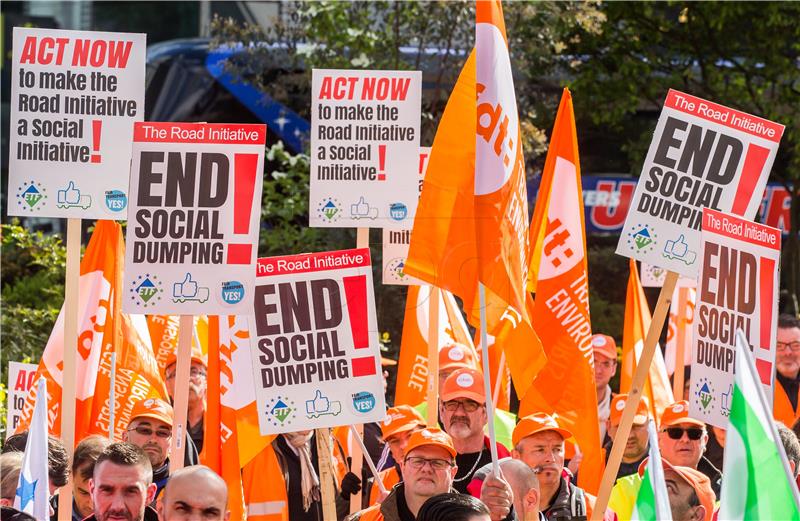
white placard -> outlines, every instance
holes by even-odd
[[[402,230],[382,229],[382,242],[383,246],[382,255],[383,268],[382,273],[382,283],[386,285],[422,285],[426,283],[404,273],[405,262],[408,256],[411,233],[411,227]],[[421,193],[423,181],[426,173],[431,147],[421,147],[419,154],[418,172],[419,176],[419,192]],[[410,227],[413,221],[408,223]]]
[[[615,252],[692,278],[696,277],[700,263],[702,210],[706,207],[752,219],[757,212],[784,127],[779,124],[670,89],[667,95],[620,238]]]
[[[770,406],[773,400],[777,327],[781,233],[778,229],[751,222],[732,215],[705,209],[703,215],[701,266],[697,282],[697,296],[692,341],[692,363],[690,401],[690,415],[721,428],[727,428],[733,389],[735,361],[735,331],[740,328],[744,331],[753,354],[754,362]]]
[[[37,369],[37,365],[33,364],[10,361],[8,369],[7,404],[6,429],[6,438],[15,432],[19,422],[28,392],[34,384],[34,379]]]
[[[643,262],[641,264],[641,281],[643,287],[662,287],[668,270]]]
[[[250,319],[254,383],[256,391],[260,431],[262,435],[379,421],[386,415],[369,249],[359,249],[259,259],[253,309],[254,317]]]
[[[407,228],[413,223],[418,197],[418,163],[421,110],[421,71],[328,70],[314,69],[312,75],[311,155],[309,218],[310,227],[365,228]]]
[[[263,177],[263,157],[266,135],[266,125],[252,124],[156,123],[136,123],[131,170],[131,191],[126,238],[123,311],[130,313],[195,315],[202,314],[234,315],[250,313],[256,265]]]
[[[14,27],[13,39],[11,85],[8,206],[8,215],[123,220],[128,202],[128,178],[134,122],[144,120],[144,98],[146,34],[58,30]]]

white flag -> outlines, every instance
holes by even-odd
[[[47,395],[46,380],[41,377],[38,382],[36,401],[30,426],[21,470],[14,500],[14,508],[32,515],[37,519],[49,519],[50,515],[49,500],[48,453]]]

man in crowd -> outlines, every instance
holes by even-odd
[[[673,466],[664,460],[663,463],[665,484],[667,489],[673,521],[711,521],[717,496],[712,489],[709,479],[706,475],[692,468],[681,466]]]
[[[472,348],[459,343],[451,343],[439,349],[438,375],[439,381],[438,385],[440,393],[444,386],[444,383],[453,372],[459,369],[478,369],[475,350]]]
[[[573,485],[564,473],[564,450],[565,440],[572,437],[572,433],[560,427],[553,417],[544,413],[536,413],[525,417],[518,423],[513,433],[514,448],[512,452],[513,458],[523,461],[537,474],[540,493],[539,501],[541,511],[546,519],[584,519],[591,515],[591,509],[594,498],[587,496],[583,490]]]
[[[482,373],[476,369],[460,368],[449,375],[440,391],[441,400],[440,415],[446,431],[451,437],[457,453],[456,460],[458,471],[453,480],[453,488],[461,493],[465,493],[475,471],[491,461],[489,438],[483,433],[488,421],[486,408],[484,386]],[[498,458],[503,458],[510,455],[507,449],[497,441]]]
[[[777,421],[776,424],[780,440],[784,448],[792,475],[796,481],[800,473],[800,442],[794,432],[783,424]]]
[[[115,519],[125,519],[129,521],[157,521],[158,515],[148,504],[155,500],[156,486],[152,481],[152,469],[149,456],[139,447],[130,443],[113,443],[102,452],[95,463],[94,473],[90,485],[94,513],[85,521],[107,521]]]
[[[388,491],[396,484],[402,480],[402,473],[400,467],[409,438],[413,432],[425,427],[425,421],[417,411],[408,405],[402,405],[388,409],[386,418],[381,425],[383,439],[389,448],[396,465],[380,472],[379,478]],[[380,499],[380,490],[377,483],[374,483],[370,495],[369,502],[370,506]]]
[[[800,419],[800,408],[797,401],[800,397],[800,320],[788,314],[781,314],[778,318],[778,323],[776,347],[776,381],[781,385],[775,385],[774,394],[774,417],[786,425],[791,426]]]
[[[48,467],[49,489],[50,495],[53,496],[59,488],[67,484],[69,477],[69,470],[68,455],[62,441],[53,435],[48,435]],[[28,437],[28,432],[26,431],[21,433],[12,435],[4,442],[2,453],[13,451],[24,453]]]
[[[426,428],[412,433],[408,441],[404,457],[401,464],[403,481],[397,484],[382,503],[356,513],[347,518],[352,521],[414,521],[421,506],[429,497],[452,491],[453,480],[457,471],[455,459],[457,454],[453,441],[448,434],[436,428]]]
[[[598,417],[599,423],[601,444],[603,444],[606,437],[607,423],[611,413],[611,402],[613,394],[609,383],[616,373],[617,367],[617,351],[616,344],[613,338],[607,335],[601,334],[596,334],[591,337],[594,359],[595,382],[598,404]]]
[[[642,461],[647,457],[649,446],[647,425],[650,418],[649,413],[649,402],[647,397],[642,397],[638,405],[627,442],[617,474],[617,478],[637,473]],[[608,431],[610,439],[605,448],[607,459],[611,451],[611,446],[619,426],[628,396],[627,394],[619,394],[614,396],[611,405],[611,411],[608,423]]]
[[[540,492],[539,483],[534,470],[521,460],[510,458],[505,458],[498,461],[503,479],[496,479],[492,474],[491,464],[486,465],[476,472],[469,486],[469,493],[481,499],[489,508],[492,519],[516,519],[522,521],[545,520],[540,511]],[[512,498],[513,514],[506,508],[508,498]]]
[[[73,456],[72,467],[72,488],[73,492],[72,521],[80,521],[92,514],[92,499],[89,489],[89,483],[93,475],[95,464],[99,456],[111,443],[106,436],[92,435],[84,439],[76,446]],[[50,519],[54,521],[59,520],[58,503],[58,496],[53,496],[51,503],[54,512]]]
[[[196,465],[183,468],[173,474],[164,490],[163,500],[158,508],[158,512],[160,521],[175,521],[199,519],[213,521],[229,521],[230,513],[227,507],[228,495],[227,485],[223,479],[208,467],[201,465]]]
[[[187,415],[188,433],[198,453],[203,450],[204,418],[206,407],[207,377],[207,363],[205,357],[200,350],[193,346],[191,357],[191,361]],[[175,377],[177,364],[177,358],[174,352],[166,361],[164,376],[170,399],[174,400]]]
[[[13,507],[14,500],[19,480],[19,475],[21,471],[24,453],[16,451],[10,451],[0,455],[0,506],[7,507]]]
[[[149,398],[135,403],[132,408],[131,417],[127,428],[123,433],[123,441],[129,442],[141,448],[149,459],[152,470],[151,480],[156,488],[154,498],[157,498],[169,479],[169,460],[170,442],[173,432],[173,409],[171,405],[157,398]]]

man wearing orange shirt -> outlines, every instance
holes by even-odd
[[[781,385],[775,385],[774,408],[774,417],[788,426],[793,425],[800,417],[800,409],[798,405],[800,394],[800,320],[788,314],[783,314],[778,317],[778,323],[776,349],[776,381]]]

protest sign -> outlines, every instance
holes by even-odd
[[[770,406],[773,398],[774,369],[776,350],[778,286],[781,237],[780,230],[709,209],[704,209],[702,225],[702,247],[692,343],[693,358],[690,397],[690,415],[707,423],[723,428],[727,428],[735,370],[736,330],[742,329],[752,351],[756,369]]]
[[[665,279],[667,270],[663,268],[643,262],[641,264],[641,282],[643,287],[662,287]]]
[[[418,164],[421,105],[421,71],[324,70],[316,69],[312,72],[311,163],[309,222],[311,227],[405,228],[413,221],[418,199]]]
[[[667,328],[665,355],[667,374],[672,375],[675,371],[676,359],[684,361],[677,363],[679,367],[691,365],[691,344],[696,298],[696,280],[682,277],[678,281],[671,300]],[[682,390],[682,369],[675,377],[674,392],[679,396],[678,390]]]
[[[347,250],[259,259],[253,309],[254,319],[249,322],[256,349],[251,349],[261,434],[270,434],[378,421],[385,416],[385,408],[369,249]]]
[[[8,369],[7,402],[6,431],[6,437],[15,432],[21,417],[27,395],[34,382],[34,378],[37,370],[37,365],[33,364],[10,361]]]
[[[266,130],[265,125],[185,123],[148,123],[135,125],[126,244],[124,311],[131,313],[160,314],[245,314],[249,311],[255,275]]]
[[[407,223],[407,228],[401,229],[382,229],[383,256],[382,283],[386,285],[420,285],[425,283],[417,279],[405,274],[403,270],[408,254],[410,240],[412,220]],[[418,172],[419,176],[419,192],[421,192],[430,153],[430,147],[421,147],[419,154]]]
[[[128,197],[128,175],[134,121],[144,121],[144,95],[146,34],[138,34],[59,30],[15,27],[13,33],[10,116],[9,177],[9,215],[124,220]]]
[[[620,238],[616,252],[621,255],[634,258],[689,277],[695,277],[699,266],[700,234],[703,208],[707,207],[753,219],[759,207],[766,183],[784,129],[782,125],[670,89],[667,95]]]

